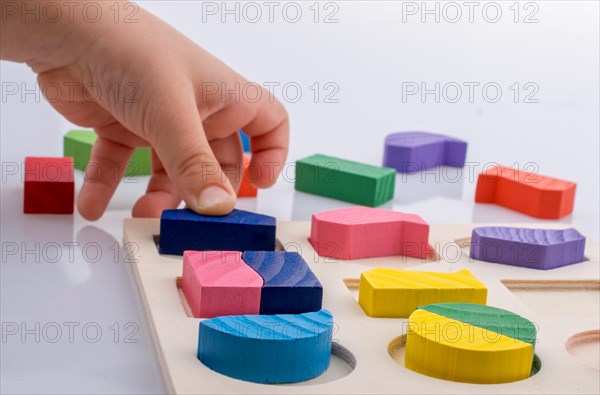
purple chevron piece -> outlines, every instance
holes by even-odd
[[[385,140],[384,156],[383,165],[387,167],[395,168],[398,172],[405,173],[413,173],[439,166],[463,167],[465,162],[467,146],[466,142],[450,136],[425,132],[417,132],[399,132],[388,135]]]
[[[478,227],[473,230],[471,240],[470,257],[477,260],[491,262],[536,269],[552,269],[584,261],[585,237],[576,230],[572,228],[561,230],[533,229],[510,227]]]

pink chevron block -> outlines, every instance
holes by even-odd
[[[194,317],[199,318],[211,318],[219,316],[230,315],[259,314],[260,310],[261,289],[263,285],[263,278],[243,261],[241,252],[225,251],[184,251],[183,261],[182,289]]]
[[[376,257],[401,255],[419,258],[426,258],[431,254],[432,250],[428,243],[429,225],[420,217],[416,215],[368,207],[353,207],[312,214],[312,218],[310,242],[320,256],[346,260]]]

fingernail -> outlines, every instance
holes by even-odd
[[[198,202],[198,209],[207,209],[215,207],[220,205],[232,199],[232,196],[226,191],[222,188],[217,186],[209,186],[201,191],[198,197],[197,204]]]

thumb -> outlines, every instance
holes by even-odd
[[[168,105],[159,106],[160,110],[152,115],[150,122],[144,122],[148,127],[144,136],[150,143],[163,164],[167,174],[173,183],[178,193],[190,209],[204,215],[226,215],[232,211],[236,202],[236,193],[212,151],[204,131],[194,98],[184,99],[182,94],[178,99],[170,98]]]

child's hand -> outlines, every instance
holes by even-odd
[[[98,137],[92,152],[91,165],[77,203],[80,214],[93,221],[102,215],[119,183],[135,147],[151,145],[153,152],[153,172],[146,194],[138,200],[133,210],[133,216],[159,216],[162,210],[176,207],[182,199],[195,211],[211,215],[221,215],[230,212],[234,206],[242,172],[242,149],[237,131],[240,127],[251,137],[252,165],[259,177],[251,181],[258,187],[267,187],[273,184],[286,158],[288,146],[288,119],[284,107],[263,89],[259,90],[260,99],[256,101],[224,92],[248,87],[245,79],[162,21],[140,9],[136,15],[137,23],[115,23],[108,9],[105,20],[96,23],[64,21],[62,26],[46,26],[43,37],[32,33],[32,39],[23,38],[24,50],[12,44],[6,36],[18,32],[25,36],[32,27],[10,17],[3,23],[2,58],[26,62],[37,73],[40,86],[56,110],[73,123],[96,130]],[[61,87],[61,96],[57,99],[54,87]],[[247,96],[254,100],[255,90]],[[112,6],[114,2],[106,2],[106,7]]]

